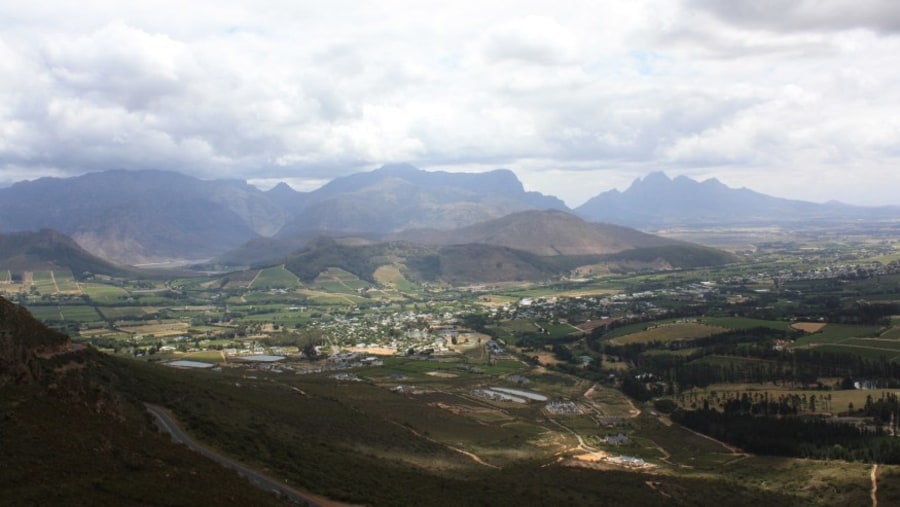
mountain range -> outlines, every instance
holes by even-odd
[[[504,169],[481,173],[426,172],[404,163],[338,178],[312,192],[299,192],[282,183],[265,192],[239,179],[201,180],[172,171],[106,171],[69,178],[46,178],[21,182],[0,190],[0,233],[53,229],[72,237],[83,249],[102,258],[125,264],[212,258],[224,255],[224,263],[246,263],[249,257],[276,259],[297,250],[319,235],[356,237],[358,242],[395,240],[435,245],[481,243],[523,250],[539,255],[602,254],[622,250],[616,245],[653,246],[654,240],[615,226],[572,222],[561,213],[570,211],[559,198],[527,191],[513,172]],[[894,218],[900,216],[899,207],[866,208],[835,203],[820,204],[776,198],[745,189],[732,189],[714,179],[698,182],[683,176],[672,179],[660,172],[636,180],[627,190],[603,192],[573,211],[586,221],[649,228],[667,225],[777,224],[787,222]],[[540,217],[519,212],[554,209],[559,214]]]
[[[682,175],[672,179],[662,172],[655,172],[635,180],[626,191],[612,190],[599,194],[575,209],[575,213],[587,220],[608,222],[635,227],[723,225],[766,225],[808,222],[839,221],[866,219],[900,218],[900,206],[865,207],[849,205],[834,201],[822,204],[774,197],[745,188],[733,189],[713,178],[699,182]]]

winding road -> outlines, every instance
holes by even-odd
[[[234,470],[241,476],[247,479],[254,485],[259,488],[273,493],[280,497],[302,505],[308,505],[312,507],[333,507],[349,505],[336,502],[289,487],[282,482],[236,461],[213,450],[196,441],[184,432],[177,422],[165,408],[145,403],[146,408],[156,419],[158,427],[163,431],[171,435],[173,440],[180,443],[227,468]]]

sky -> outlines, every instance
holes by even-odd
[[[404,161],[428,170],[477,172],[500,168],[513,169],[528,189],[560,197],[573,207],[612,187],[623,190],[635,179],[657,170],[702,180],[714,177],[727,184],[779,196],[821,202],[833,199],[856,204],[900,204],[900,2],[893,0],[802,0],[456,1],[452,2],[307,0],[80,1],[8,0],[0,1],[0,186],[44,176],[64,177],[108,169],[168,169],[205,179],[239,177],[264,189],[284,180],[298,190],[312,190],[335,177]]]

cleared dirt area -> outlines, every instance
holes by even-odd
[[[802,331],[808,333],[815,333],[820,331],[828,324],[824,323],[802,322],[798,322],[791,325],[791,328],[797,330]]]
[[[442,378],[455,378],[459,376],[455,374],[438,371],[431,371],[429,372],[425,372],[425,374],[433,377]]]
[[[547,352],[537,353],[537,359],[539,364],[544,365],[555,365],[563,362],[559,360],[551,353]]]

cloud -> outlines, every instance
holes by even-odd
[[[692,0],[687,4],[694,8],[705,11],[732,25],[759,30],[782,31],[823,31],[865,29],[887,34],[894,34],[900,32],[900,4],[892,0],[758,0],[750,2],[738,2],[726,0]]]
[[[570,64],[577,61],[579,49],[574,36],[553,19],[540,16],[527,16],[506,22],[494,28],[488,35],[483,49],[488,60],[495,63],[510,60],[551,66]]]
[[[205,178],[238,177],[269,184],[284,178],[302,189],[334,177],[400,160],[442,170],[487,170],[499,167],[515,169],[530,188],[555,193],[574,203],[653,170],[665,169],[747,184],[778,179],[798,197],[842,193],[846,185],[823,180],[824,191],[807,189],[816,171],[829,174],[852,170],[856,181],[881,177],[898,162],[900,100],[896,9],[893,2],[733,2],[650,0],[615,2],[461,1],[439,6],[406,0],[368,2],[192,1],[189,16],[181,3],[162,1],[151,4],[93,1],[70,5],[37,1],[0,3],[0,185],[30,176],[75,174],[113,168],[155,168],[177,170]],[[891,201],[900,182],[889,176],[872,197]]]

